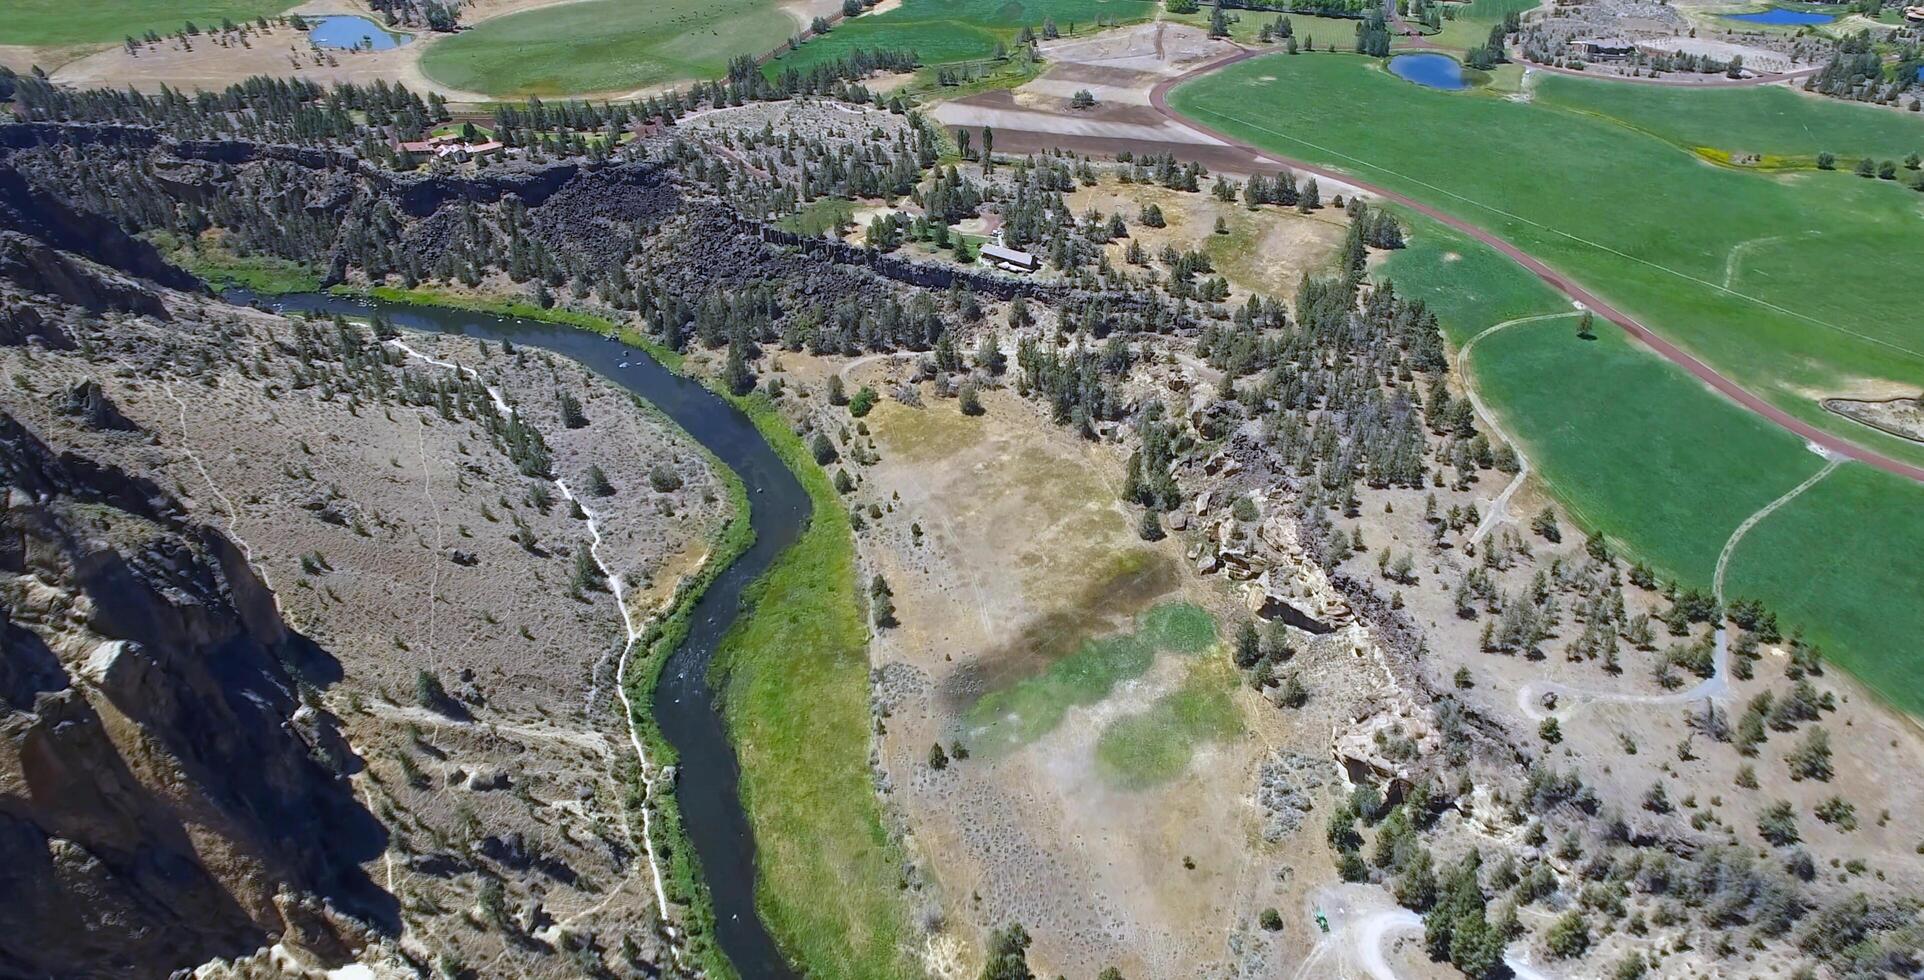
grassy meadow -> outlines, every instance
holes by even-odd
[[[853,535],[841,500],[780,413],[760,394],[736,400],[799,478],[813,501],[813,515],[805,531],[753,588],[753,605],[721,641],[715,661],[724,716],[741,765],[740,794],[758,845],[758,908],[783,950],[807,975],[859,978],[905,976],[902,943],[908,923],[900,892],[900,855],[884,829],[869,770],[868,637],[866,611],[858,590]]]
[[[431,79],[453,88],[501,97],[570,95],[624,92],[658,84],[716,78],[725,74],[728,59],[741,54],[760,55],[784,43],[799,26],[774,0],[658,0],[645,4],[622,0],[585,0],[554,7],[536,9],[481,22],[472,29],[434,41],[422,55],[421,68]]]
[[[8,0],[0,14],[0,45],[23,45],[32,46],[121,42],[128,36],[140,37],[151,31],[168,34],[180,31],[190,21],[203,30],[219,26],[224,18],[238,22],[277,16],[294,6],[293,0],[78,0]]]
[[[1133,631],[1084,639],[1072,652],[1054,661],[1044,671],[984,695],[966,714],[967,741],[984,753],[1006,752],[1028,744],[1056,729],[1072,707],[1092,705],[1108,697],[1120,683],[1146,674],[1159,653],[1168,652],[1195,655],[1214,645],[1217,635],[1214,620],[1206,611],[1190,603],[1172,602],[1153,606],[1139,617]]]
[[[1568,317],[1515,325],[1479,341],[1466,368],[1508,433],[1521,442],[1539,477],[1587,528],[1604,530],[1618,549],[1691,586],[1710,587],[1719,551],[1744,518],[1820,469],[1824,463],[1795,437],[1742,409],[1613,329],[1598,329],[1595,341],[1577,338],[1574,319]],[[1924,581],[1924,488],[1857,464],[1847,464],[1753,528],[1734,551],[1725,581],[1729,598],[1761,598],[1886,700],[1912,713],[1924,714],[1924,655],[1913,639],[1924,630],[1924,603],[1917,601],[1917,582]],[[1411,247],[1391,254],[1376,270],[1403,294],[1424,297],[1436,310],[1453,348],[1497,322],[1572,309],[1569,301],[1493,250],[1425,219],[1409,216]]]
[[[1394,78],[1370,58],[1306,54],[1253,59],[1176,89],[1171,104],[1191,117],[1275,152],[1332,166],[1399,190],[1488,228],[1596,290],[1723,372],[1804,419],[1901,458],[1924,462],[1924,449],[1826,414],[1814,397],[1871,385],[1924,386],[1924,280],[1915,275],[1915,256],[1924,252],[1924,197],[1898,183],[1816,171],[1767,174],[1709,164],[1685,145],[1718,145],[1720,132],[1740,132],[1745,146],[1788,153],[1874,153],[1888,159],[1924,147],[1924,120],[1889,112],[1871,124],[1858,107],[1815,102],[1793,107],[1794,93],[1753,90],[1679,93],[1565,78],[1542,79],[1531,101],[1425,89]],[[1715,108],[1671,113],[1681,99],[1717,96]]]
[[[911,49],[917,53],[924,64],[937,65],[993,58],[998,44],[1011,44],[1024,25],[1040,31],[1045,21],[1052,18],[1063,33],[1088,31],[1100,20],[1112,22],[1141,21],[1153,16],[1156,5],[1152,0],[903,0],[900,6],[880,13],[868,13],[844,22],[825,35],[810,40],[771,64],[770,71],[808,66],[842,57],[854,49]]]

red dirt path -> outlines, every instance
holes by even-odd
[[[1270,153],[1177,113],[1167,105],[1167,93],[1181,83],[1268,52],[1245,49],[1157,83],[1150,91],[1151,106],[1168,118],[1269,162],[1348,184],[1373,195],[1409,208],[1499,251],[1578,304],[1625,330],[1634,338],[1743,407],[1827,451],[1924,484],[1924,468],[1897,460],[1815,427],[1792,416],[1737,384],[1587,289],[1506,240],[1478,226],[1391,189],[1374,184],[1347,173]]]

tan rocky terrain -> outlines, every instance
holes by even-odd
[[[10,678],[4,812],[15,827],[9,865],[45,900],[5,907],[58,918],[9,922],[14,937],[94,913],[154,945],[75,946],[44,962],[9,941],[0,952],[36,970],[180,967],[281,942],[299,964],[337,963],[367,943],[370,962],[495,974],[572,975],[592,960],[673,965],[661,943],[657,887],[639,830],[640,780],[613,684],[627,631],[589,546],[593,510],[603,563],[632,585],[631,610],[643,618],[671,599],[679,577],[699,569],[728,508],[725,490],[700,449],[621,390],[556,357],[461,339],[412,335],[383,342],[371,325],[299,322],[153,286],[10,232],[0,301],[13,332],[1,352],[14,525],[28,535],[8,560],[9,646],[43,651]],[[150,613],[132,599],[151,578]],[[158,891],[142,875],[179,883]]]

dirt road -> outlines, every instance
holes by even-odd
[[[1499,251],[1578,304],[1620,327],[1640,342],[1748,410],[1826,450],[1923,484],[1924,467],[1897,460],[1806,423],[1740,386],[1580,284],[1510,242],[1477,225],[1401,193],[1340,171],[1262,151],[1222,131],[1178,114],[1167,102],[1168,92],[1184,82],[1266,53],[1260,50],[1242,50],[1156,83],[1150,93],[1151,107],[1171,120],[1186,126],[1232,149],[1240,150],[1273,167],[1279,166],[1346,183],[1374,196],[1413,210]],[[999,131],[998,142],[1006,142]]]

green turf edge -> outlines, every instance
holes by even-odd
[[[1763,598],[1791,629],[1799,627],[1878,701],[1914,717],[1924,717],[1924,684],[1914,637],[1924,634],[1924,604],[1911,600],[1924,576],[1924,490],[1897,477],[1851,462],[1755,526],[1734,550],[1725,579],[1728,598]],[[1762,468],[1742,490],[1705,485],[1720,501],[1732,518],[1679,548],[1680,527],[1663,524],[1635,498],[1612,500],[1597,486],[1597,468],[1567,461],[1598,448],[1588,440],[1565,438],[1572,429],[1533,418],[1533,412],[1511,401],[1520,389],[1502,383],[1501,354],[1540,347],[1546,337],[1566,338],[1572,320],[1518,326],[1479,343],[1469,367],[1480,390],[1534,463],[1536,481],[1590,529],[1604,529],[1617,551],[1691,587],[1709,587],[1721,544],[1742,517],[1791,488],[1822,465],[1795,437],[1745,413],[1673,366],[1612,332],[1603,332],[1597,365],[1659,378],[1662,391],[1638,393],[1640,399],[1695,405],[1690,422],[1660,440],[1704,449],[1671,454],[1671,458],[1715,460],[1735,440],[1756,446]],[[1435,310],[1453,351],[1490,324],[1525,316],[1570,310],[1569,302],[1500,254],[1430,220],[1402,211],[1412,245],[1387,257],[1376,269],[1376,278],[1393,280],[1400,294],[1423,297]],[[1565,381],[1555,397],[1579,393],[1583,385]],[[1676,485],[1691,485],[1691,472],[1678,470]],[[1621,468],[1632,471],[1650,459],[1642,456]]]
[[[745,413],[802,483],[814,508],[803,534],[743,596],[750,609],[721,640],[713,666],[722,690],[724,719],[734,736],[742,770],[740,793],[757,841],[758,908],[787,955],[808,975],[859,978],[901,977],[913,972],[903,956],[902,855],[884,828],[869,769],[868,625],[858,579],[853,533],[838,493],[768,396],[760,392],[727,398]]]

